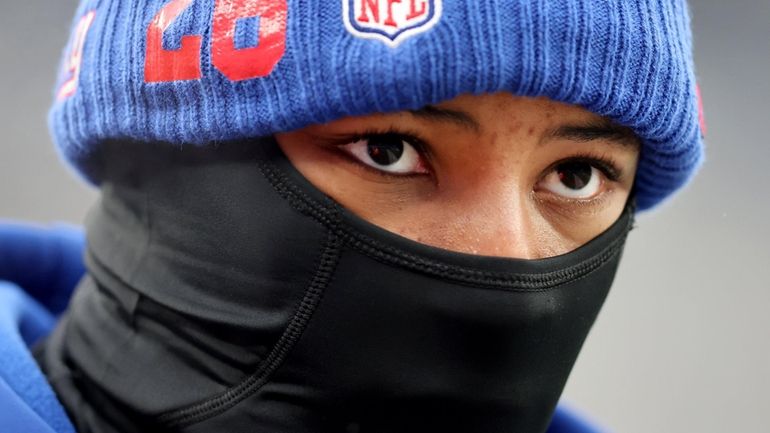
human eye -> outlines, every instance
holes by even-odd
[[[421,147],[417,139],[398,133],[373,133],[354,138],[338,147],[358,162],[385,174],[405,176],[409,175],[428,174],[429,170],[422,154]]]
[[[618,171],[611,162],[588,157],[580,157],[560,161],[552,166],[538,183],[535,190],[546,191],[563,199],[584,201],[593,199],[606,190],[608,182],[616,182],[620,176]]]

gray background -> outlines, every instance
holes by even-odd
[[[770,146],[768,142],[770,87],[770,0],[696,0],[692,2],[696,57],[708,124],[708,161],[697,180],[672,202],[651,214],[643,215],[631,237],[616,283],[577,363],[564,396],[617,432],[749,432],[770,431],[766,418],[770,408],[770,313],[770,238],[767,225],[770,214]],[[45,117],[58,60],[76,4],[76,0],[0,2],[0,217],[46,222],[59,221],[80,222],[96,194],[60,164],[47,133]]]

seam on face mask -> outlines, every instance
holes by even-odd
[[[277,192],[295,209],[312,217],[332,230],[336,230],[339,236],[349,245],[365,255],[383,263],[392,264],[428,274],[448,281],[457,282],[476,287],[521,292],[530,292],[550,290],[588,274],[599,268],[612,259],[622,250],[629,228],[635,219],[629,218],[624,234],[611,242],[607,247],[582,262],[567,268],[537,275],[519,274],[483,271],[476,269],[455,266],[412,254],[395,247],[384,245],[362,233],[336,223],[329,227],[335,213],[333,205],[320,203],[290,181],[282,171],[266,162],[260,162],[259,166],[266,178]]]
[[[236,385],[228,389],[218,396],[207,400],[161,414],[158,418],[159,422],[169,427],[184,427],[201,422],[223,413],[254,394],[268,381],[270,376],[279,368],[288,354],[300,338],[323,296],[325,290],[334,274],[341,252],[342,241],[334,230],[329,230],[319,261],[317,269],[306,291],[291,320],[276,344],[266,358],[258,367],[257,371]]]
[[[437,278],[452,282],[457,282],[467,284],[477,288],[494,289],[515,292],[538,292],[550,290],[582,278],[601,267],[616,257],[622,248],[625,240],[624,236],[614,241],[599,253],[584,261],[567,269],[536,275],[501,276],[491,273],[487,273],[438,264],[441,268],[436,270],[436,264],[428,262],[424,259],[404,253],[405,257],[388,254],[377,248],[356,240],[350,241],[351,246],[377,261],[427,273]],[[468,275],[472,272],[478,275]]]

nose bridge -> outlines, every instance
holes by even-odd
[[[517,177],[509,174],[497,174],[491,171],[485,175],[483,179],[463,194],[457,208],[464,225],[464,230],[470,242],[469,251],[475,254],[527,259],[531,259],[538,255],[537,239],[539,238],[534,220],[536,216],[528,204],[527,189]]]

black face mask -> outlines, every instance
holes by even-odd
[[[525,260],[485,257],[451,252],[416,243],[362,221],[316,190],[292,167],[271,138],[258,143],[226,144],[215,150],[185,149],[120,142],[107,147],[102,198],[89,219],[89,277],[82,282],[65,319],[37,356],[81,432],[137,432],[160,431],[251,433],[544,432],[576,358],[610,288],[633,217],[632,205],[610,229],[574,252],[544,260]]]

